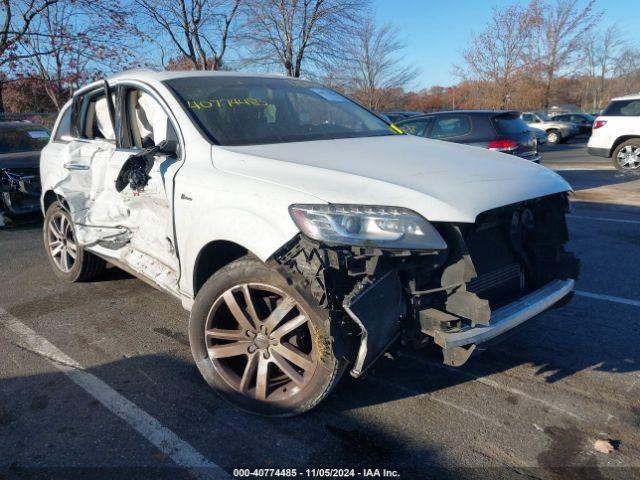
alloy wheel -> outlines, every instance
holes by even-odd
[[[640,166],[640,146],[634,145],[627,145],[618,152],[617,157],[617,161],[621,168],[626,169],[638,169]]]
[[[67,274],[73,267],[77,258],[78,248],[72,224],[63,212],[56,212],[49,220],[47,232],[47,241],[51,257],[59,269]]]
[[[208,355],[214,367],[227,384],[237,392],[261,401],[276,402],[288,399],[302,392],[309,383],[318,365],[319,355],[314,340],[314,328],[307,314],[292,296],[273,286],[257,283],[244,283],[228,289],[215,301],[208,315],[205,325],[205,336]]]

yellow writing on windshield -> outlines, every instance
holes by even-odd
[[[389,126],[390,129],[394,132],[398,134],[404,134],[404,131],[395,125],[396,124],[391,123]]]
[[[242,106],[266,106],[270,104],[256,98],[246,97],[248,98],[225,98],[201,100],[188,100],[187,102],[190,109],[198,110],[205,109],[229,107]]]

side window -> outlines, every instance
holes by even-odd
[[[83,133],[83,137],[89,139],[98,139],[115,140],[115,136],[107,102],[103,93],[99,93],[89,97],[85,100],[86,108],[84,117]]]
[[[640,99],[636,100],[622,100],[611,102],[605,109],[602,114],[604,116],[640,116]]]
[[[175,140],[177,136],[166,113],[160,104],[149,94],[141,90],[133,89],[126,92],[126,113],[127,123],[131,139],[132,148],[145,148],[156,145],[164,140]]]
[[[469,117],[465,116],[447,116],[440,118],[436,118],[434,125],[429,135],[429,138],[439,139],[443,139],[462,136],[468,134],[471,130],[471,123]]]
[[[534,121],[533,115],[531,114],[523,114],[522,117],[524,121],[530,123]]]
[[[430,119],[419,119],[421,120],[416,120],[402,123],[399,127],[400,128],[407,133],[418,136],[424,136],[426,128],[428,124]]]
[[[61,115],[60,122],[59,120],[58,127],[54,135],[53,140],[59,142],[66,142],[71,135],[71,107],[68,107]]]

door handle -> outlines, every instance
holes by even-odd
[[[181,200],[185,200],[192,201],[192,198],[188,196],[187,196],[183,193],[182,193],[180,198]]]
[[[90,169],[89,165],[74,163],[66,163],[65,165],[64,163],[64,168],[71,171],[85,171]]]

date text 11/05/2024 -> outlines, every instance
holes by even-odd
[[[233,478],[253,477],[262,478],[280,477],[289,478],[299,477],[310,478],[355,478],[359,477],[364,478],[400,478],[400,474],[397,470],[374,468],[351,469],[331,468],[314,468],[306,469],[286,468],[282,469],[274,468],[261,468],[257,469],[233,469]]]

